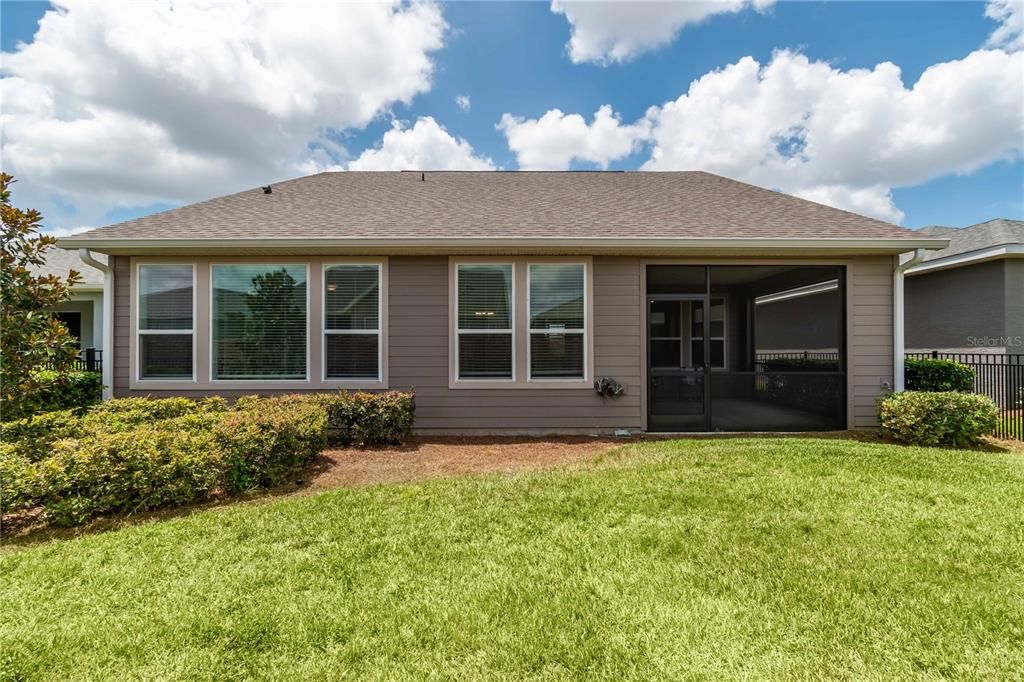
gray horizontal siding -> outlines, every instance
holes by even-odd
[[[872,427],[877,425],[877,401],[883,390],[882,382],[892,385],[894,374],[892,359],[893,351],[893,328],[892,273],[894,262],[892,257],[854,258],[848,269],[848,282],[850,309],[848,316],[849,352],[848,362],[849,368],[848,380],[852,406],[851,414],[854,427]]]
[[[627,386],[627,395],[613,401],[604,401],[590,389],[448,389],[448,259],[444,257],[395,257],[390,259],[390,330],[389,349],[390,383],[393,388],[414,389],[417,395],[417,428],[422,431],[602,430],[618,428],[640,429],[641,374],[639,358],[639,261],[629,258],[595,258],[593,266],[594,298],[594,367],[596,376],[612,375]]]
[[[642,424],[641,309],[639,259],[630,257],[594,257],[593,265],[594,376],[612,376],[627,386],[627,393],[616,400],[603,400],[589,389],[531,388],[499,389],[450,389],[448,374],[448,258],[443,256],[403,257],[389,258],[389,387],[417,391],[417,429],[423,432],[586,432],[624,428],[639,430]],[[876,426],[876,404],[882,381],[892,383],[892,257],[866,257],[851,260],[848,272],[849,300],[849,394],[853,427]],[[129,390],[130,270],[128,257],[115,257],[115,330],[113,351],[115,395],[206,395],[209,391],[133,391]],[[285,393],[291,390],[260,390],[255,385],[252,390],[220,390],[217,394],[231,397],[259,391],[266,394]]]
[[[417,402],[416,429],[422,432],[586,431],[641,428],[640,395],[642,384],[640,361],[639,261],[634,258],[595,258],[593,264],[594,364],[595,376],[613,376],[628,387],[626,395],[605,402],[590,389],[449,389],[448,367],[448,258],[443,256],[395,257],[389,258],[389,384],[392,389],[415,390]],[[133,391],[129,389],[130,275],[129,258],[115,258],[116,281],[115,318],[115,395],[191,396],[206,395],[211,391]],[[215,393],[229,397],[255,392],[270,394],[292,392],[287,390],[262,390],[255,386],[250,390],[223,390]]]

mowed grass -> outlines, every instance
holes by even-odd
[[[1020,677],[1024,671],[1024,458],[1021,454],[923,449],[839,440],[779,438],[664,441],[627,446],[579,468],[340,491],[264,504],[248,504],[0,553],[0,677],[53,679],[620,678],[624,679]]]

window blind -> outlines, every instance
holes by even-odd
[[[325,379],[379,379],[380,325],[380,269],[378,265],[338,265],[325,268],[324,287]]]
[[[138,267],[137,301],[138,331],[138,375],[140,379],[193,379],[193,310],[194,272],[192,264],[143,264]]]
[[[512,278],[513,268],[511,264],[480,263],[476,264],[459,264],[457,271],[457,297],[458,377],[469,379],[509,379],[513,377],[512,360],[513,350],[512,327]]]
[[[583,264],[530,264],[529,269],[529,350],[531,379],[584,378],[585,332],[585,270]]]
[[[272,380],[305,379],[307,363],[307,274],[305,265],[248,265],[216,265],[212,266],[213,378],[219,380]]]

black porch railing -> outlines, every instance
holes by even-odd
[[[70,370],[77,371],[102,372],[102,350],[91,348],[81,350],[70,366]]]
[[[1000,409],[1000,421],[993,435],[1005,438],[1024,440],[1024,354],[954,353],[945,353],[933,351],[929,353],[908,353],[904,356],[909,359],[925,359],[929,358],[951,360],[970,366],[975,371],[974,392],[990,397]]]
[[[755,362],[760,363],[773,360],[790,360],[794,359],[813,360],[839,360],[839,353],[836,351],[796,351],[774,352],[769,351],[756,353]]]

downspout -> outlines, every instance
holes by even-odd
[[[102,396],[105,401],[113,397],[113,377],[114,355],[113,339],[114,335],[114,313],[113,306],[114,284],[114,272],[112,267],[94,258],[90,250],[82,247],[79,251],[79,256],[83,262],[99,270],[104,273],[103,302],[103,331],[102,335],[103,353],[102,376],[103,388]]]
[[[905,379],[904,362],[905,348],[904,281],[904,275],[907,270],[922,261],[926,253],[925,249],[919,248],[914,251],[912,257],[907,261],[898,265],[894,270],[893,293],[893,334],[894,392],[902,392],[905,388]]]

